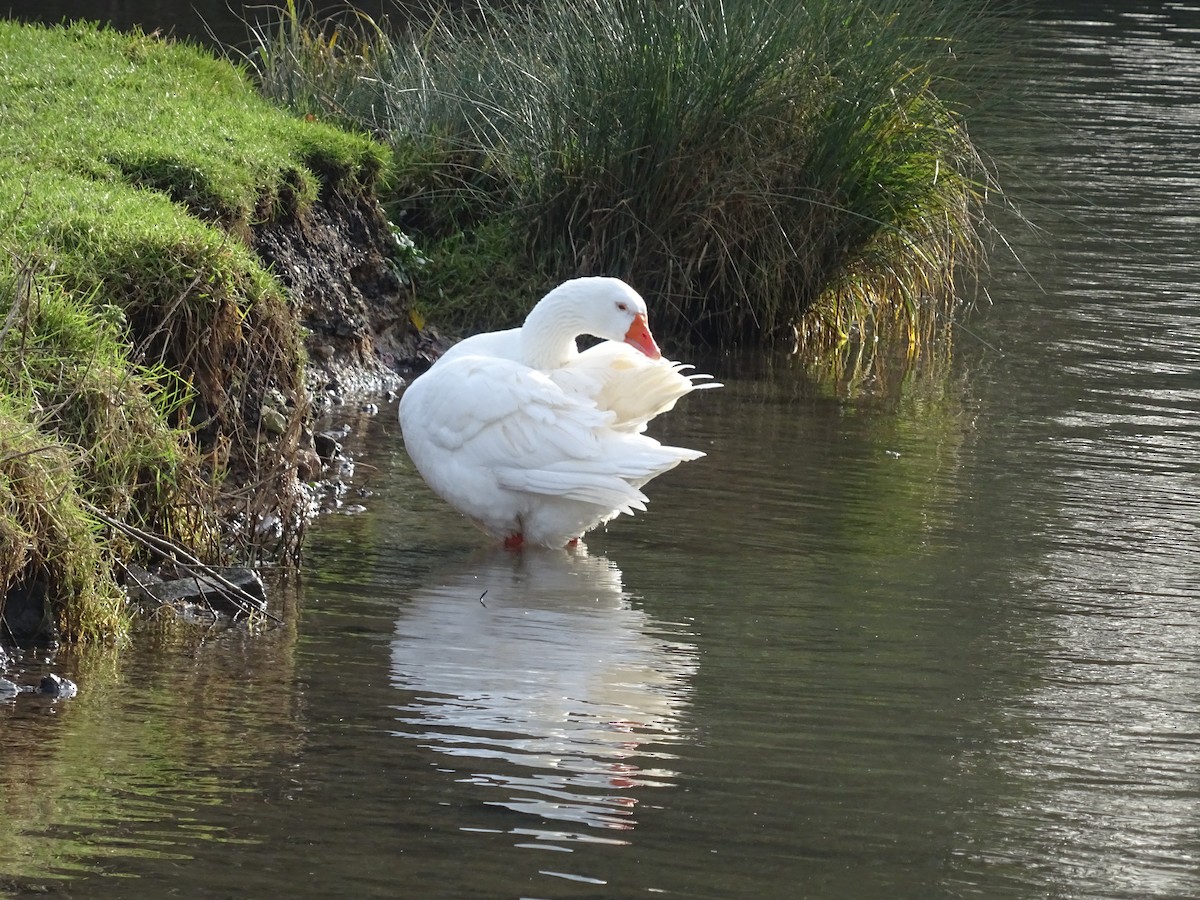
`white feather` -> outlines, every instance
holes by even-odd
[[[694,389],[720,386],[703,376],[683,374],[690,367],[650,357],[620,341],[635,316],[646,317],[644,301],[617,279],[575,279],[550,293],[535,309],[524,328],[478,335],[457,344],[405,391],[400,403],[400,421],[409,455],[432,489],[490,534],[507,539],[519,536],[531,543],[559,547],[618,515],[646,509],[647,498],[640,488],[659,474],[704,454],[698,451],[666,446],[644,434],[648,422]],[[585,332],[609,339],[582,353],[575,351],[574,338]]]

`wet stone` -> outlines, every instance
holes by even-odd
[[[54,674],[48,674],[41,679],[38,690],[40,694],[58,697],[75,697],[78,692],[78,687],[73,681]]]
[[[344,435],[339,432],[320,432],[315,434],[313,438],[315,450],[320,458],[327,463],[332,460],[334,456],[340,454],[341,450],[340,440]]]
[[[230,567],[210,570],[212,575],[199,573],[183,578],[138,585],[130,594],[137,599],[154,601],[161,604],[190,603],[209,606],[214,609],[233,614],[242,614],[265,611],[267,603],[265,587],[260,575],[253,569],[242,567]]]

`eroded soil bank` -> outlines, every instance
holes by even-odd
[[[375,196],[390,153],[370,139],[279,110],[261,98],[244,73],[196,47],[84,25],[46,28],[0,23],[0,282],[0,640],[42,638],[78,641],[116,639],[128,628],[130,608],[124,587],[134,567],[185,577],[209,565],[297,562],[304,528],[336,455],[336,443],[313,431],[314,417],[343,398],[397,388],[401,370],[434,352],[411,324],[402,247]]]

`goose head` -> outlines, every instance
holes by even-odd
[[[651,359],[661,359],[661,353],[649,329],[647,308],[644,299],[621,279],[595,276],[570,279],[549,292],[530,312],[521,331],[522,348],[526,364],[543,369],[559,367],[577,353],[575,338],[585,334],[609,341],[628,343]]]

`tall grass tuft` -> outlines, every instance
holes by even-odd
[[[956,273],[978,264],[988,173],[947,91],[958,54],[981,39],[987,20],[980,4],[909,0],[673,0],[548,0],[532,4],[479,5],[456,17],[429,11],[429,26],[403,33],[364,17],[316,20],[292,0],[256,28],[257,50],[249,58],[266,93],[303,111],[369,130],[391,142],[398,164],[391,188],[395,204],[431,258],[424,297],[440,296],[445,313],[511,320],[550,279],[597,272],[625,277],[656,301],[656,326],[721,342],[785,333],[824,339],[845,334],[858,323],[899,320],[916,336],[953,301]]]

